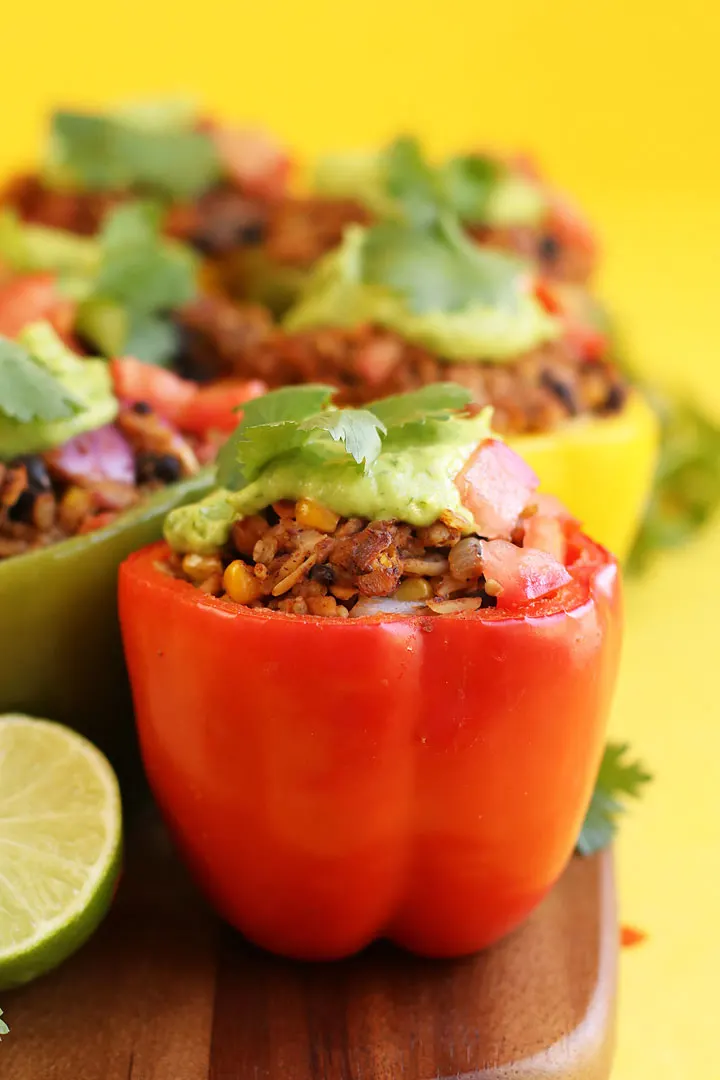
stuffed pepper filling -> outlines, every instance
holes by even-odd
[[[165,527],[171,551],[161,568],[208,594],[250,607],[263,607],[290,615],[349,618],[420,613],[442,615],[493,607],[510,608],[552,594],[571,580],[567,567],[577,555],[576,525],[557,503],[537,493],[538,478],[519,456],[490,432],[488,411],[469,404],[469,394],[458,385],[436,384],[416,393],[384,399],[363,410],[328,407],[330,389],[314,386],[276,391],[247,405],[244,419],[220,455],[220,480],[227,485],[196,504],[171,512]]]
[[[477,249],[463,236],[455,220],[446,218],[421,229],[397,223],[347,229],[341,245],[321,262],[306,283],[302,296],[286,315],[281,328],[275,328],[259,308],[250,305],[236,306],[220,296],[207,296],[186,306],[177,318],[183,332],[183,362],[188,372],[221,371],[265,380],[271,387],[319,380],[337,386],[339,404],[359,404],[449,379],[466,387],[477,404],[494,406],[496,431],[509,434],[546,432],[578,417],[605,416],[621,411],[626,398],[626,384],[612,361],[595,313],[582,294],[541,281],[527,264],[505,254]]]
[[[105,361],[78,356],[66,346],[47,322],[30,325],[16,340],[0,337],[0,374],[3,394],[0,403],[0,560],[101,528],[163,487],[193,476],[214,457],[226,434],[237,423],[236,407],[248,396],[265,388],[240,383],[205,391],[171,373],[134,360]]]

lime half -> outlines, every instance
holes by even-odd
[[[0,715],[0,990],[22,984],[52,969],[84,943],[100,923],[111,902],[120,868],[122,829],[120,793],[115,773],[103,755],[85,739],[61,725],[20,715]]]

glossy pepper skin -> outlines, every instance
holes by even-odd
[[[573,850],[598,768],[619,653],[621,618],[617,565],[611,555],[577,534],[582,553],[572,570],[572,581],[552,598],[532,602],[512,614],[489,608],[469,615],[319,619],[245,608],[206,595],[155,568],[167,550],[160,544],[130,556],[120,571],[120,615],[145,768],[159,804],[197,880],[220,913],[255,943],[281,954],[314,960],[347,956],[382,935],[419,954],[441,957],[468,954],[497,940],[523,919],[557,879]]]
[[[103,529],[0,562],[0,712],[17,711],[54,718],[84,733],[115,759],[132,743],[131,705],[117,619],[116,586],[118,565],[130,552],[160,537],[165,514],[176,505],[201,497],[211,484],[210,474],[203,473],[158,492],[138,508],[124,514]]]
[[[551,433],[508,437],[507,442],[534,470],[540,479],[541,490],[557,496],[582,524],[584,529],[615,554],[622,563],[628,556],[643,516],[653,483],[659,443],[659,427],[656,415],[646,400],[636,391],[632,390],[624,407],[617,415],[572,421]]]

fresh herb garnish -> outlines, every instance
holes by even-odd
[[[439,181],[445,200],[462,221],[470,225],[481,224],[487,219],[487,212],[493,190],[506,172],[498,161],[484,155],[470,154],[451,158],[440,167]]]
[[[588,856],[607,846],[612,840],[617,828],[617,818],[625,809],[625,799],[639,797],[642,787],[652,779],[640,762],[627,760],[628,744],[610,742],[606,747],[594,790],[577,845],[578,852]]]
[[[435,220],[443,208],[453,209],[445,203],[444,194],[439,185],[439,174],[424,157],[418,139],[403,135],[390,144],[382,153],[381,173],[387,194],[401,207],[403,216],[408,222],[418,225],[425,225]]]
[[[456,221],[450,217],[445,217],[427,228],[417,229],[396,222],[383,222],[367,230],[363,250],[362,274],[365,284],[383,286],[401,295],[412,312],[418,314],[460,311],[472,305],[483,304],[494,307],[508,306],[514,309],[527,290],[527,271],[518,259],[500,252],[480,248],[467,239]]]
[[[196,260],[190,252],[180,245],[161,239],[159,210],[151,204],[135,203],[117,208],[107,219],[100,234],[102,257],[98,275],[93,287],[94,295],[119,303],[137,315],[148,315],[154,312],[170,310],[189,301],[196,293]]]
[[[414,391],[386,397],[367,406],[385,425],[388,429],[431,420],[447,420],[453,413],[465,408],[473,398],[469,390],[456,383],[433,383]]]
[[[129,110],[105,114],[88,114],[64,111],[56,112],[51,123],[49,156],[45,172],[49,181],[94,190],[130,191],[171,199],[190,199],[197,196],[218,181],[222,171],[220,159],[211,138],[205,133],[174,122],[165,127],[161,123],[147,124],[147,111],[136,114]]]
[[[456,384],[441,383],[425,387],[421,390],[371,403],[365,409],[335,408],[328,405],[335,389],[328,386],[314,385],[284,388],[243,404],[243,419],[219,453],[217,478],[220,486],[237,489],[252,481],[270,461],[297,450],[320,459],[337,458],[340,449],[365,472],[381,452],[383,441],[412,425],[421,425],[429,420],[444,421],[469,404],[471,394]]]
[[[720,426],[691,402],[666,397],[656,392],[645,390],[659,417],[661,425],[660,453],[651,498],[628,561],[628,571],[639,574],[647,568],[658,553],[684,544],[708,522],[720,505]]]
[[[0,413],[12,420],[23,423],[35,420],[48,422],[66,419],[80,410],[81,404],[75,396],[54,373],[40,363],[35,355],[24,345],[0,336]]]
[[[177,346],[176,333],[168,314],[191,300],[197,293],[197,259],[190,250],[163,237],[160,230],[161,218],[159,208],[152,204],[138,202],[122,206],[113,211],[105,221],[98,240],[100,255],[97,273],[87,287],[78,315],[79,328],[105,354],[111,355],[125,351],[146,362],[162,365],[171,362]]]

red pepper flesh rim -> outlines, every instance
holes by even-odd
[[[255,943],[281,954],[312,960],[348,956],[380,936],[420,954],[441,957],[468,954],[495,942],[524,919],[558,878],[573,851],[599,765],[620,647],[621,605],[618,564],[605,550],[578,533],[571,582],[549,598],[534,601],[514,612],[485,609],[469,614],[348,619],[289,616],[208,596],[156,568],[169,550],[161,543],[132,554],[120,569],[120,616],[145,767],[160,807],[197,881],[220,913]]]

